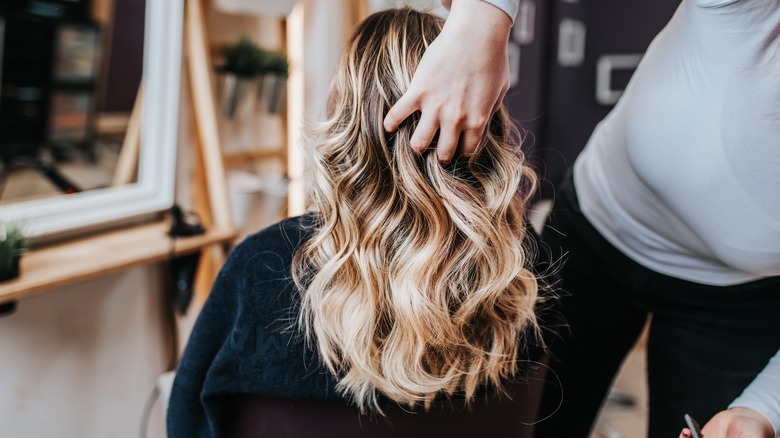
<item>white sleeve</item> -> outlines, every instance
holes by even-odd
[[[695,4],[701,7],[710,8],[715,8],[729,5],[740,0],[694,0]]]
[[[512,21],[514,23],[519,7],[519,0],[482,0],[495,6],[500,9],[508,15]],[[440,0],[440,3],[448,10],[450,5],[452,0]]]
[[[750,408],[762,414],[769,420],[773,427],[776,436],[780,435],[780,350],[769,362],[764,369],[729,407],[745,407]]]
[[[505,12],[507,14],[508,14],[512,21],[514,23],[519,7],[519,0],[482,0],[493,5]]]

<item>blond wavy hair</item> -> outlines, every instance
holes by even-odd
[[[361,23],[349,41],[330,91],[328,118],[311,137],[313,145],[311,198],[316,212],[313,236],[295,253],[292,274],[301,293],[299,325],[337,381],[337,388],[362,409],[379,408],[379,393],[403,405],[429,407],[437,396],[459,393],[472,400],[477,389],[485,384],[501,390],[503,381],[517,372],[524,333],[536,333],[537,282],[530,270],[524,240],[524,208],[537,179],[525,162],[503,108],[494,114],[475,154],[442,167],[433,146],[420,156],[408,145],[419,115],[412,116],[391,135],[384,133],[383,119],[388,110],[403,95],[426,48],[441,31],[443,21],[432,15],[406,8],[375,13]]]

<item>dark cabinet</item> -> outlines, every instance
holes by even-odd
[[[680,0],[520,0],[520,10],[510,39],[510,60],[513,82],[505,101],[511,115],[529,134],[523,147],[545,180],[541,187],[543,197],[551,197],[554,189],[585,145],[592,131],[613,107],[650,42],[671,18]]]

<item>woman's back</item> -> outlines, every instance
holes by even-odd
[[[340,412],[359,423],[378,418],[377,428],[385,428],[391,411],[396,425],[387,433],[412,433],[434,417],[459,431],[487,428],[485,420],[512,429],[523,418],[530,423],[537,394],[528,388],[517,389],[540,354],[539,307],[544,305],[530,257],[538,247],[524,219],[526,203],[535,188],[535,175],[524,162],[519,140],[501,107],[493,116],[474,154],[442,167],[432,149],[417,155],[409,144],[419,117],[411,116],[390,136],[383,131],[383,116],[406,89],[423,54],[442,29],[440,18],[406,8],[375,13],[358,26],[349,42],[331,89],[327,120],[311,135],[312,215],[289,219],[248,239],[232,252],[199,318],[177,374],[169,411],[170,431],[187,430],[181,436],[195,436],[207,430],[218,436],[229,426],[268,416],[269,408],[295,400],[298,408],[277,425],[304,426],[306,415],[319,415],[321,408]],[[528,416],[500,415],[493,407],[523,405]]]
[[[454,436],[474,436],[471,432],[478,429],[484,434],[491,430],[515,431],[501,436],[527,436],[535,419],[540,391],[537,385],[544,381],[543,350],[537,346],[523,350],[519,366],[530,371],[519,373],[517,379],[507,385],[507,396],[482,392],[468,408],[458,399],[443,401],[427,412],[419,408],[414,414],[384,399],[382,405],[387,418],[374,414],[362,415],[336,389],[336,381],[298,334],[290,330],[290,322],[296,320],[299,297],[290,275],[293,254],[311,235],[312,215],[288,219],[247,238],[231,252],[198,319],[177,372],[168,412],[168,437],[223,436],[257,437],[330,436],[397,436],[402,432],[404,437],[411,438],[431,429],[451,430]],[[542,260],[538,269],[546,271],[547,264]]]

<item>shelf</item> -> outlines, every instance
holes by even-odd
[[[212,244],[229,242],[238,235],[235,229],[213,229],[202,235],[172,240],[167,234],[168,224],[163,221],[107,232],[85,238],[31,250],[21,258],[21,275],[17,278],[0,284],[0,304],[27,298],[49,292],[70,285],[118,272],[125,269],[139,265],[165,261],[172,255],[185,255]]]
[[[276,158],[283,159],[285,158],[285,154],[284,150],[278,149],[262,149],[260,150],[239,152],[225,153],[222,154],[223,162],[226,166],[239,165],[260,160],[271,159]]]

